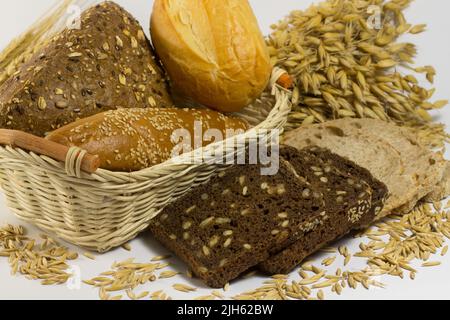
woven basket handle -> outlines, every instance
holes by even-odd
[[[24,132],[20,131],[4,129],[0,129],[0,145],[8,145],[14,147],[18,147],[27,151],[31,151],[41,155],[44,155],[67,164],[68,158],[72,158],[78,156],[74,149]],[[78,162],[82,171],[89,173],[93,173],[100,167],[100,160],[98,156],[89,154],[81,150],[77,153],[80,157],[77,162]]]

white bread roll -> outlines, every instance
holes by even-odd
[[[271,69],[269,53],[253,12],[247,0],[155,0],[151,22],[151,33],[154,46],[168,73],[174,87],[179,93],[213,109],[224,112],[236,112],[250,104],[260,95],[267,85],[271,74]]]

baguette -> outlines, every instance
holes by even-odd
[[[108,170],[129,172],[144,169],[161,163],[171,158],[173,152],[179,141],[172,141],[172,134],[178,129],[186,129],[190,136],[194,137],[196,125],[195,121],[200,121],[202,133],[209,129],[218,129],[224,137],[229,135],[236,130],[245,131],[250,127],[246,121],[224,115],[213,111],[200,109],[154,108],[146,109],[136,108],[134,109],[121,109],[108,111],[70,124],[49,134],[46,139],[68,146],[77,146],[100,158],[100,167]],[[202,139],[201,143],[204,147],[211,142]],[[190,148],[195,149],[194,141],[190,141]]]
[[[150,44],[138,22],[124,9],[112,2],[103,2],[102,4],[92,7],[83,12],[80,19],[81,29],[65,29],[54,37],[21,66],[18,71],[0,86],[0,128],[19,130],[41,136],[75,120],[113,109],[119,106],[124,108],[169,107],[173,105],[169,95],[164,73],[155,58]]]

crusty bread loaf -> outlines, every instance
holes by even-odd
[[[223,112],[235,112],[239,111],[253,102],[259,97],[268,84],[272,69],[268,50],[254,14],[247,0],[211,0],[207,1],[197,0],[155,0],[153,9],[151,23],[152,42],[168,73],[175,89],[182,95],[211,108]]]
[[[186,129],[192,139],[188,142],[190,147],[194,150],[194,130],[197,125],[202,132],[197,132],[202,135],[209,129],[218,129],[225,139],[232,131],[239,130],[242,134],[249,127],[246,121],[232,117],[228,117],[220,113],[204,109],[152,108],[147,109],[137,108],[133,109],[121,109],[109,111],[76,121],[49,134],[47,138],[52,141],[68,146],[78,146],[92,154],[100,156],[101,168],[117,171],[134,171],[150,167],[170,159],[175,146],[181,141],[172,141],[172,134],[179,129]],[[207,141],[202,138],[201,145],[204,146],[214,141]],[[230,133],[225,131],[230,129]]]
[[[341,119],[321,124],[308,126],[289,132],[285,138],[286,144],[299,148],[314,145],[321,147],[328,148],[332,151],[355,162],[370,171],[376,178],[385,183],[388,187],[390,195],[383,210],[377,217],[381,218],[393,212],[398,213],[405,213],[411,210],[417,202],[433,191],[433,189],[443,178],[445,162],[440,154],[432,152],[419,144],[415,136],[408,130],[383,121],[370,119]]]
[[[173,105],[168,94],[164,73],[154,58],[152,49],[140,25],[132,16],[119,6],[112,2],[104,2],[83,12],[81,16],[81,29],[64,30],[53,38],[0,87],[0,127],[20,130],[40,136],[78,119],[119,107],[127,108],[140,107],[169,107]]]

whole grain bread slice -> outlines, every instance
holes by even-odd
[[[377,217],[379,219],[393,212],[401,214],[407,212],[413,208],[417,202],[431,192],[436,185],[442,180],[445,162],[440,154],[434,153],[419,144],[412,133],[393,124],[378,120],[366,119],[340,119],[321,124],[308,126],[287,133],[285,139],[286,144],[299,148],[311,145],[328,148],[333,152],[349,159],[368,170],[379,180],[386,184],[390,193],[383,210]]]
[[[365,227],[372,223],[377,213],[381,211],[387,195],[387,187],[382,183],[374,178],[367,170],[356,165],[352,162],[328,151],[322,150],[315,147],[310,147],[299,153],[294,151],[290,148],[282,148],[281,155],[292,164],[296,172],[301,172],[305,179],[315,186],[323,183],[322,179],[317,179],[317,168],[323,168],[323,176],[331,188],[324,189],[325,198],[331,211],[326,214],[331,217],[316,229],[306,233],[294,244],[282,251],[274,255],[259,265],[259,269],[269,274],[286,274],[296,267],[308,256],[330,243],[347,234],[353,229],[357,229]],[[306,170],[309,166],[316,170]],[[354,219],[359,214],[360,218]]]
[[[265,260],[273,253],[281,250],[296,241],[302,228],[320,223],[325,217],[326,208],[322,193],[318,190],[314,190],[305,182],[298,179],[295,173],[285,161],[281,161],[279,173],[274,176],[261,176],[261,165],[234,166],[206,184],[196,188],[187,195],[167,207],[149,226],[153,236],[188,264],[193,273],[211,287],[221,287],[252,267]],[[298,190],[310,190],[311,198],[302,200]]]
[[[234,166],[206,184],[193,190],[187,195],[165,208],[162,214],[151,223],[150,230],[154,236],[186,262],[195,274],[209,285],[215,287],[221,287],[247,270],[298,242],[304,243],[307,248],[322,245],[347,233],[352,228],[368,224],[375,216],[370,204],[374,193],[369,185],[350,174],[357,166],[342,158],[322,149],[300,151],[290,147],[284,147],[282,153],[294,161],[292,163],[281,157],[279,174],[272,176],[261,176],[261,165]],[[342,196],[345,189],[349,193],[349,197],[342,197],[341,202],[332,201]],[[338,168],[333,165],[333,161],[341,163]],[[345,207],[349,210],[339,210]]]
[[[447,164],[441,153],[431,152],[428,148],[423,146],[419,143],[418,138],[410,129],[392,124],[387,124],[383,121],[370,119],[361,119],[361,120],[350,122],[350,126],[360,125],[364,131],[370,132],[374,135],[386,141],[400,153],[405,165],[405,170],[403,174],[413,180],[413,187],[409,189],[407,194],[406,189],[402,192],[410,197],[406,203],[394,208],[395,213],[403,214],[411,211],[419,201],[425,198],[435,190],[437,184],[443,183],[444,175]],[[380,214],[383,216],[389,214],[391,209],[387,206],[385,210]]]
[[[0,86],[0,128],[17,129],[41,136],[77,119],[86,117],[118,107],[128,108],[167,107],[173,105],[168,93],[164,73],[156,59],[150,44],[137,20],[117,4],[108,1],[87,9],[80,17],[81,28],[65,29],[53,38],[37,52],[10,78]]]

